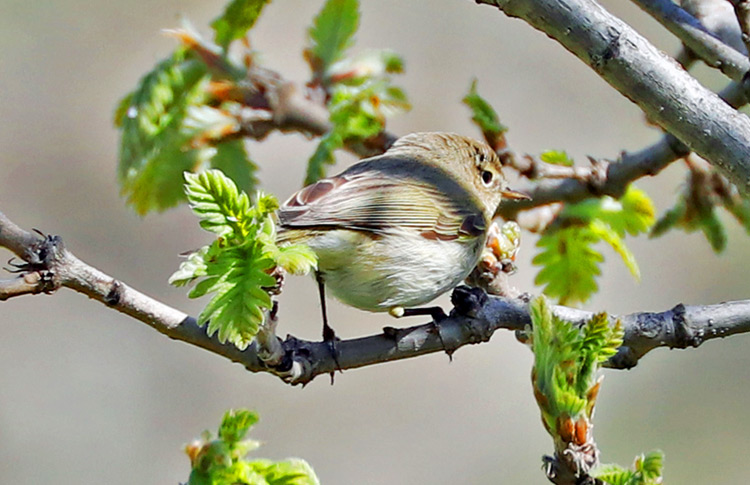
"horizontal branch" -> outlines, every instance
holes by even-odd
[[[463,346],[488,341],[495,331],[502,329],[522,331],[531,324],[526,301],[487,296],[482,290],[458,287],[452,296],[454,307],[449,317],[438,322],[398,329],[387,327],[381,334],[337,342],[338,364],[332,357],[327,343],[300,340],[290,336],[280,344],[285,356],[275,366],[267,366],[259,356],[259,349],[255,343],[242,351],[232,345],[219,342],[216,337],[209,337],[193,318],[140,292],[83,262],[66,249],[58,236],[39,237],[18,227],[0,212],[0,246],[11,249],[18,254],[29,255],[27,274],[42,272],[45,278],[28,280],[29,284],[38,283],[37,291],[51,292],[61,287],[67,287],[84,294],[140,321],[171,338],[197,346],[241,364],[253,372],[270,372],[291,383],[307,383],[319,374],[331,373],[338,369],[352,369],[442,351],[451,353]],[[625,330],[624,343],[618,353],[607,363],[608,367],[623,369],[632,367],[649,351],[658,347],[681,348],[696,347],[706,340],[750,331],[750,300],[704,306],[678,306],[662,313],[634,313],[620,317]],[[592,316],[591,312],[560,306],[553,309],[560,317],[576,322],[584,322]]]
[[[744,193],[750,191],[750,119],[734,110],[687,73],[672,59],[665,55],[624,22],[612,15],[594,0],[569,0],[565,2],[554,0],[475,0],[479,3],[495,6],[511,17],[520,18],[557,41],[589,66],[606,81],[641,108],[651,120],[679,139],[694,151],[722,170]]]

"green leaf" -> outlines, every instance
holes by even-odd
[[[262,10],[269,0],[232,0],[226,7],[222,15],[214,20],[211,25],[215,32],[215,42],[226,50],[232,41],[243,38],[254,25]]]
[[[316,266],[316,255],[306,246],[296,245],[280,248],[276,244],[273,214],[279,207],[278,201],[270,194],[258,193],[253,205],[245,192],[239,191],[234,182],[216,168],[196,174],[185,173],[185,188],[191,208],[200,219],[200,226],[218,236],[211,244],[192,254],[170,278],[170,283],[181,286],[202,278],[189,293],[190,299],[213,294],[211,299],[198,318],[199,326],[208,323],[207,332],[210,336],[217,332],[220,342],[230,341],[242,350],[252,341],[272,304],[269,292],[277,287],[277,279],[271,275],[278,268],[294,273],[306,273]]]
[[[629,485],[633,483],[634,473],[631,471],[614,464],[600,465],[598,468],[591,472],[591,476],[600,480],[609,485]]]
[[[274,265],[273,261],[265,256],[261,246],[253,240],[240,246],[228,248],[218,253],[215,258],[207,262],[206,277],[188,294],[193,299],[209,293],[215,293],[198,318],[198,325],[208,323],[207,334],[212,335],[218,331],[218,339],[222,342],[230,341],[241,350],[247,347],[258,332],[259,325],[264,321],[263,309],[269,310],[272,304],[269,294],[263,289],[275,286],[276,280],[266,272]]]
[[[651,480],[659,479],[663,473],[663,466],[664,456],[663,452],[659,450],[656,450],[649,453],[642,458],[639,469],[643,474],[646,479],[653,479]],[[653,483],[659,483],[658,481]]]
[[[317,267],[317,258],[314,252],[308,246],[298,244],[276,248],[278,251],[272,256],[277,265],[290,274],[301,275],[307,274]]]
[[[359,4],[357,0],[327,0],[322,9],[316,17],[312,26],[309,31],[311,43],[307,56],[313,71],[320,74],[325,73],[332,64],[342,58],[345,51],[353,43],[353,36],[359,25]]]
[[[289,460],[274,463],[264,469],[264,477],[268,485],[319,485],[319,481],[312,468],[306,461],[299,459],[287,459]]]
[[[545,297],[541,296],[530,301],[529,309],[532,325],[530,342],[534,357],[534,366],[532,372],[532,382],[535,397],[540,409],[546,428],[555,440],[555,448],[558,452],[565,449],[592,425],[591,420],[601,380],[596,378],[600,365],[613,355],[622,342],[623,331],[619,320],[614,326],[610,325],[608,316],[604,313],[598,314],[586,322],[576,323],[562,319],[554,314]],[[585,426],[574,433],[572,427]]]
[[[200,150],[190,149],[188,137],[182,133],[182,125],[189,107],[201,104],[206,96],[202,83],[208,78],[205,64],[191,58],[185,49],[178,49],[171,57],[163,61],[141,79],[136,89],[121,100],[115,114],[115,123],[121,132],[118,173],[122,194],[126,196],[128,203],[141,215],[153,210],[162,211],[184,200],[181,173],[187,170],[192,170],[205,161],[206,154]]]
[[[185,286],[193,282],[197,278],[207,275],[207,267],[206,258],[211,246],[204,246],[203,248],[188,255],[187,259],[181,263],[178,270],[170,276],[168,282],[176,287]]]
[[[230,410],[226,412],[220,425],[218,432],[218,437],[229,444],[234,444],[244,439],[250,428],[258,422],[259,418],[257,413],[244,409]]]
[[[222,174],[219,170],[213,169],[194,174],[185,171],[185,190],[191,209],[201,219],[200,223],[201,227],[220,236],[244,238],[248,233],[248,224],[252,224],[252,217],[249,213],[250,209],[249,197],[244,192],[240,193],[233,181]]]
[[[640,455],[636,457],[634,465],[634,470],[628,470],[614,464],[601,465],[591,472],[591,476],[600,480],[609,485],[659,485],[663,482],[662,478],[663,470],[663,453],[657,450],[645,455]]]
[[[596,235],[580,227],[568,227],[560,230],[548,231],[540,237],[537,246],[543,250],[534,257],[532,263],[543,267],[535,278],[535,284],[544,286],[544,293],[548,295],[559,299],[561,304],[571,304],[586,301],[598,288],[595,277],[600,274],[599,264],[604,260],[603,256],[591,247],[600,240]]]
[[[245,439],[250,427],[258,421],[258,414],[244,409],[227,412],[219,428],[218,439],[212,439],[210,432],[204,432],[202,438],[186,446],[185,450],[191,460],[192,470],[188,481],[188,485],[319,485],[319,481],[310,465],[303,460],[295,458],[278,461],[263,459],[247,460],[246,455],[260,446],[259,442]]]
[[[574,162],[565,151],[549,150],[544,152],[540,155],[540,159],[544,162],[551,164],[565,166],[573,166]]]
[[[598,289],[595,279],[601,272],[600,265],[605,258],[593,246],[601,241],[608,243],[621,257],[633,276],[638,280],[640,276],[637,262],[623,240],[626,234],[634,235],[647,231],[654,222],[654,207],[647,194],[631,186],[620,200],[607,197],[586,200],[579,203],[566,205],[554,224],[549,227],[538,241],[537,246],[543,250],[533,259],[533,263],[542,267],[535,280],[537,284],[544,285],[545,294],[558,298],[562,304],[583,303]]]
[[[616,199],[607,196],[596,199],[588,199],[579,203],[566,205],[562,214],[562,218],[576,219],[584,223],[598,220],[608,224],[621,238],[627,234],[636,235],[648,231],[654,223],[655,217],[655,209],[651,200],[646,193],[632,186],[631,185],[621,199]]]
[[[726,248],[727,240],[726,231],[723,225],[717,216],[715,208],[712,207],[699,221],[700,228],[709,242],[713,250],[717,253],[721,252]]]
[[[475,78],[472,82],[469,93],[463,98],[463,102],[471,109],[473,122],[480,128],[485,138],[491,146],[497,147],[499,141],[508,128],[501,123],[495,110],[484,98],[480,96],[477,90],[477,81]]]
[[[640,270],[634,256],[624,243],[624,242],[617,232],[608,225],[600,221],[592,221],[589,227],[592,233],[607,243],[619,254],[636,281],[640,281]]]
[[[643,191],[638,189],[631,185],[621,199],[622,209],[621,225],[619,224],[610,222],[614,229],[618,230],[618,234],[622,237],[624,232],[633,235],[645,233],[653,226],[655,219],[655,208],[649,196]]]

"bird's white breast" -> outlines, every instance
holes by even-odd
[[[326,286],[338,299],[351,306],[370,311],[386,311],[394,307],[414,307],[427,303],[461,283],[476,265],[484,242],[484,238],[444,241],[427,239],[412,231],[393,231],[381,237],[371,238],[355,231],[343,230],[334,230],[319,234],[307,243],[319,256],[319,268],[322,273]]]

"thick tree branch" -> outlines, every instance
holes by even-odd
[[[84,294],[142,322],[173,339],[190,343],[241,364],[253,372],[270,372],[292,383],[306,383],[318,375],[334,372],[337,368],[326,343],[305,341],[290,337],[280,344],[285,356],[271,367],[259,357],[259,349],[255,343],[243,351],[206,335],[205,329],[197,326],[195,319],[148,296],[86,264],[65,248],[60,238],[56,236],[41,238],[21,229],[0,212],[0,245],[27,257],[27,273],[44,275],[37,281],[33,277],[27,283],[36,287],[18,294],[53,291],[61,287],[67,287]],[[439,322],[398,329],[387,327],[382,334],[337,342],[338,362],[341,369],[350,369],[442,351],[452,352],[465,345],[488,341],[494,332],[500,329],[523,331],[530,323],[526,301],[487,296],[481,290],[458,287],[452,298],[455,307],[449,317]],[[612,368],[623,369],[632,367],[649,351],[658,347],[681,348],[696,347],[706,340],[750,331],[750,300],[706,306],[677,306],[671,310],[659,313],[634,313],[621,317],[625,332],[624,344],[607,365]],[[577,322],[584,322],[592,316],[591,312],[560,306],[553,308],[560,317]]]
[[[750,119],[734,110],[713,93],[703,87],[673,60],[661,52],[625,23],[613,16],[593,0],[571,0],[564,2],[553,0],[475,0],[480,3],[496,6],[509,16],[520,18],[553,38],[592,68],[605,80],[642,109],[650,119],[674,135],[694,151],[718,167],[744,192],[750,191]]]
[[[728,45],[708,31],[698,20],[670,0],[631,0],[637,5],[648,13],[682,41],[685,45],[708,65],[718,69],[730,78],[736,81],[741,82],[745,74],[750,68],[750,60],[744,55]]]

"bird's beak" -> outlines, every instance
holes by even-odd
[[[531,197],[527,194],[510,189],[507,189],[500,192],[504,199],[505,198],[515,200],[531,200]]]

